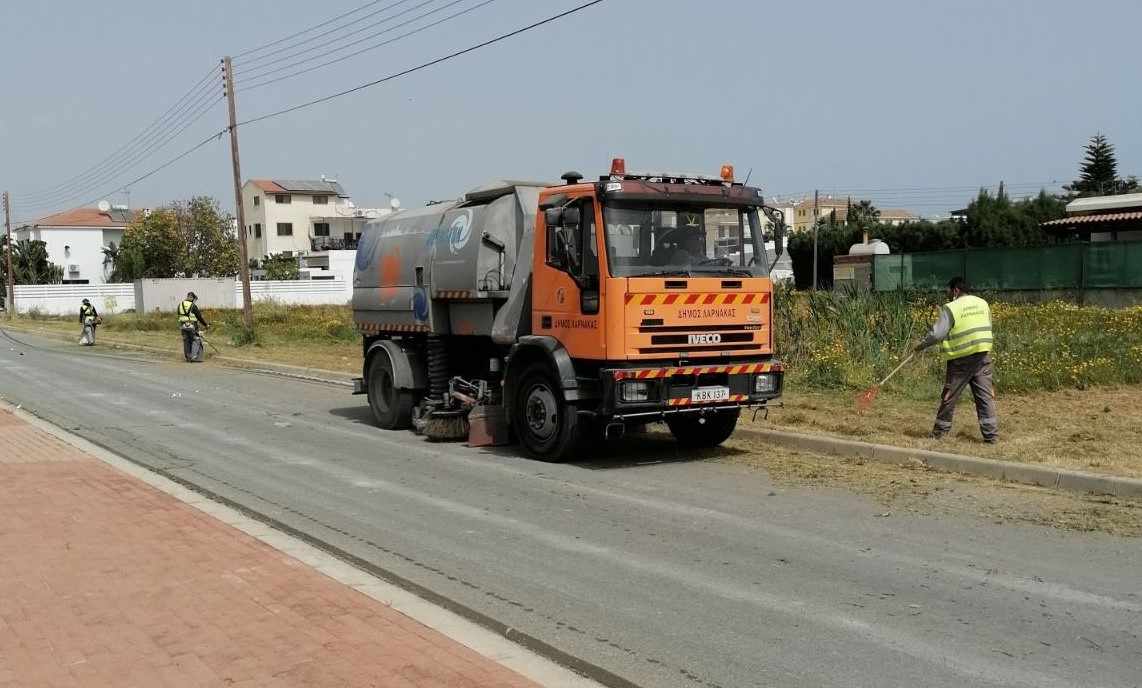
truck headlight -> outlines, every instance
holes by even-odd
[[[648,381],[627,381],[622,384],[620,389],[621,399],[625,402],[636,402],[649,401],[650,387]]]
[[[778,380],[776,375],[771,373],[764,373],[756,376],[754,380],[754,394],[763,394],[775,392],[777,390]]]

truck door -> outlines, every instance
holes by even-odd
[[[555,213],[544,213],[560,224],[547,224],[545,237],[546,253],[545,265],[536,270],[533,294],[533,333],[557,338],[574,358],[602,360],[605,356],[605,334],[601,316],[600,242],[596,204],[591,196],[570,200]]]

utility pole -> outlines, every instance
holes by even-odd
[[[6,249],[7,265],[7,286],[6,290],[7,298],[7,318],[12,319],[15,309],[14,283],[12,261],[12,253],[13,247],[11,233],[9,195],[6,190],[3,195],[3,199],[7,244]]]
[[[815,190],[814,195],[813,218],[813,266],[812,275],[813,281],[812,290],[816,291],[818,287],[818,239],[819,217],[819,191]]]
[[[245,223],[241,187],[241,177],[238,142],[234,84],[231,58],[227,55],[223,60],[224,81],[228,104],[229,118],[229,126],[232,154],[232,161],[236,207],[236,218],[240,257],[240,272],[243,296],[243,314],[247,338],[253,334],[253,318],[252,314],[247,241],[247,231]]]

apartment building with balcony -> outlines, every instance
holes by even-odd
[[[355,248],[366,221],[388,212],[355,207],[345,189],[339,182],[323,178],[319,180],[251,179],[243,184],[242,199],[249,257],[260,260],[275,254],[306,255],[315,252]]]

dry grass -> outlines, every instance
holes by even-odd
[[[937,442],[930,435],[940,389],[933,386],[930,399],[925,401],[915,392],[896,394],[888,387],[881,390],[866,416],[857,415],[857,393],[828,394],[814,391],[789,390],[783,398],[783,406],[770,411],[767,419],[746,417],[746,426],[839,437],[889,445],[911,447],[1129,477],[1142,477],[1142,390],[1135,387],[1089,389],[1002,395],[998,400],[1001,440],[996,446],[982,444],[969,391],[958,406],[952,436]]]

